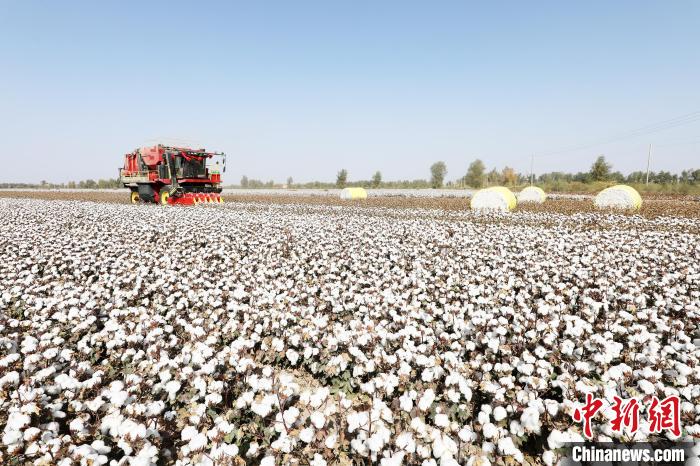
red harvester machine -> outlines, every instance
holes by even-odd
[[[203,202],[223,202],[221,195],[221,176],[218,165],[207,166],[206,161],[215,156],[221,156],[224,161],[220,171],[225,173],[225,153],[207,152],[203,149],[195,149],[159,145],[150,147],[143,147],[125,155],[124,160],[124,167],[119,170],[120,182],[131,190],[131,203],[143,202],[176,205],[193,205]]]

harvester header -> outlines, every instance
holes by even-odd
[[[225,172],[226,156],[221,152],[208,152],[204,149],[197,149],[159,145],[140,148],[124,155],[124,166],[118,170],[121,183],[131,191],[131,203],[143,202],[176,205],[191,205],[203,202],[222,202],[221,194],[221,173]],[[210,164],[211,159],[218,156],[223,163]]]

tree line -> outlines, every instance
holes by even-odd
[[[123,186],[119,179],[101,179],[97,180],[91,179],[79,181],[71,181],[64,183],[53,183],[43,180],[38,184],[34,183],[0,183],[0,189],[109,189],[122,188]]]
[[[321,188],[325,189],[351,187],[380,188],[449,188],[462,187],[479,188],[496,185],[517,186],[532,183],[548,184],[610,182],[637,184],[647,183],[647,172],[636,171],[624,176],[620,171],[612,171],[612,165],[601,155],[594,162],[589,171],[576,173],[556,172],[543,173],[536,176],[516,172],[512,167],[507,166],[499,170],[495,168],[489,170],[480,158],[472,162],[463,176],[451,181],[445,181],[448,171],[445,161],[438,161],[431,165],[428,179],[384,181],[381,171],[375,172],[371,179],[350,181],[347,169],[342,169],[337,172],[335,183],[318,181],[294,184],[292,176],[288,178],[285,187],[292,188]],[[667,171],[649,172],[649,182],[658,185],[684,184],[689,185],[700,185],[700,169],[687,169],[678,174],[673,174]],[[243,176],[240,186],[244,188],[264,188],[281,187],[271,180],[266,183]]]

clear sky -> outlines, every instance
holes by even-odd
[[[642,131],[612,143],[591,145],[656,123],[700,111],[700,1],[491,2],[443,1],[116,2],[0,0],[0,132],[2,139],[0,182],[64,181],[115,177],[124,152],[158,141],[188,143],[226,152],[230,157],[225,181],[237,183],[242,175],[281,182],[291,175],[296,181],[333,180],[339,168],[347,168],[351,179],[366,179],[380,169],[385,179],[428,178],[431,162],[445,160],[450,180],[463,175],[472,159],[481,158],[489,168],[508,165],[527,173],[534,152],[536,172],[587,170],[597,154],[602,154],[623,173],[645,168],[648,143],[653,143],[652,170],[700,167],[700,117],[696,114],[658,132]],[[562,153],[560,148],[586,147]]]

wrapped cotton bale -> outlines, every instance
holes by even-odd
[[[344,188],[340,194],[340,198],[344,200],[358,200],[367,198],[367,193],[365,189],[360,187],[354,188]]]
[[[602,190],[595,198],[594,203],[597,208],[606,209],[604,208],[625,209],[635,210],[640,208],[642,204],[642,199],[638,192],[632,187],[625,185],[616,185]]]
[[[500,187],[491,187],[480,190],[472,197],[470,205],[472,209],[479,210],[490,210],[511,211],[517,206],[517,200],[514,194],[507,188],[498,186]]]
[[[518,202],[533,203],[543,203],[546,198],[546,194],[544,190],[538,187],[534,186],[529,186],[524,189],[519,193],[518,198]]]

